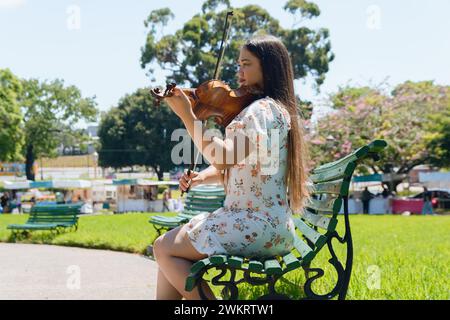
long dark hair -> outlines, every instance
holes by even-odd
[[[307,146],[304,140],[303,126],[301,120],[297,107],[296,98],[294,92],[294,76],[292,63],[287,49],[280,39],[274,36],[268,35],[254,36],[244,44],[245,48],[259,59],[262,69],[264,84],[264,96],[268,96],[277,101],[289,112],[291,119],[291,129],[288,135],[288,157],[286,177],[286,183],[288,187],[289,200],[291,209],[295,212],[301,211],[304,205],[305,201],[309,196],[306,184],[307,178],[307,166],[309,154]]]

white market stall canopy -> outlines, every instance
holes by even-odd
[[[120,179],[118,180],[113,180],[113,185],[134,185],[147,186],[168,185],[174,185],[178,186],[180,182],[174,181],[157,181],[153,180],[137,179]]]
[[[85,180],[62,180],[40,181],[34,181],[27,180],[23,181],[4,181],[4,189],[22,189],[41,188],[45,188],[68,189],[91,188],[93,184],[89,181]]]

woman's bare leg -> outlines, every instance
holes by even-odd
[[[167,279],[162,271],[158,268],[157,286],[156,291],[156,299],[159,300],[180,300],[182,299],[182,295],[177,291]]]
[[[184,226],[182,226],[169,231],[154,241],[154,256],[159,266],[167,281],[169,281],[172,285],[184,298],[197,300],[201,299],[197,288],[190,292],[185,291],[185,283],[190,271],[193,261],[200,260],[208,256],[198,252],[192,245],[189,239]],[[202,281],[201,285],[206,295],[209,299],[215,299],[213,292],[205,281]]]

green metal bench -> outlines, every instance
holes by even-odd
[[[175,216],[174,217],[170,217],[159,215],[152,216],[149,221],[153,225],[157,232],[157,237],[163,233],[161,232],[175,228],[189,221],[192,217],[205,212],[211,212],[222,207],[225,197],[225,193],[223,187],[219,187],[212,185],[203,185],[191,189],[187,194],[183,211]]]
[[[226,255],[214,255],[194,263],[185,283],[185,291],[192,291],[196,286],[202,299],[207,299],[202,289],[198,284],[208,270],[214,271],[211,281],[213,286],[222,286],[222,299],[236,300],[239,296],[239,284],[244,283],[260,286],[266,286],[268,294],[263,295],[257,299],[292,299],[287,294],[279,293],[275,290],[276,281],[290,282],[282,276],[290,272],[301,268],[305,271],[306,281],[303,287],[306,299],[331,299],[337,296],[341,299],[345,299],[350,279],[353,261],[353,249],[348,210],[348,194],[352,175],[357,165],[365,159],[370,158],[378,160],[378,153],[388,145],[384,140],[375,140],[336,161],[319,166],[312,171],[310,177],[311,183],[308,187],[312,195],[312,199],[301,215],[294,215],[297,236],[294,242],[294,249],[284,256],[277,256],[266,259],[260,259]],[[317,294],[312,287],[313,283],[325,274],[324,270],[320,268],[311,268],[311,263],[324,246],[327,246],[331,257],[329,261],[336,271],[337,275],[337,280],[332,290],[324,294]],[[332,242],[336,238],[340,244],[346,246],[346,255],[345,268],[341,263],[335,253]],[[345,234],[342,238],[337,232],[338,216],[343,204],[344,206],[343,221],[345,229]]]
[[[83,203],[74,203],[72,204],[40,205],[36,205],[31,208],[29,218],[25,224],[11,224],[7,226],[7,229],[11,230],[15,236],[18,233],[26,234],[30,231],[47,230],[54,232],[59,233],[63,230],[78,230],[78,213],[79,215]]]

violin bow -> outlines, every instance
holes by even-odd
[[[220,68],[224,53],[225,49],[225,45],[224,45],[228,38],[229,32],[231,27],[231,23],[229,21],[229,17],[233,16],[233,11],[228,11],[226,16],[224,28],[220,47],[219,54],[216,64],[214,72],[213,79],[218,79]],[[196,154],[195,161],[191,163],[189,168],[187,172],[189,178],[191,172],[196,169],[195,168],[199,160],[200,155],[200,151],[198,150],[197,149]],[[189,190],[190,184],[186,190],[187,193]],[[180,195],[183,196],[184,192],[183,190]],[[203,125],[206,123],[206,119],[203,123]]]

